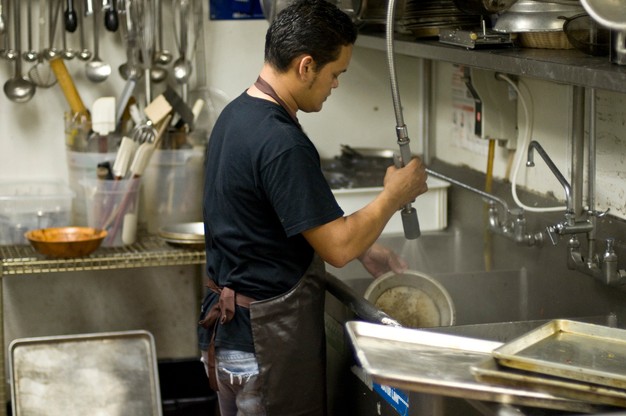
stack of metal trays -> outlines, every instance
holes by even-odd
[[[401,33],[412,34],[418,37],[435,37],[439,34],[439,30],[443,28],[466,29],[480,27],[481,21],[480,15],[473,15],[463,12],[457,8],[452,0],[396,0],[396,31]],[[387,11],[387,0],[369,0],[363,3],[358,20],[369,27],[385,27]]]
[[[626,330],[568,320],[553,320],[495,349],[492,354],[493,358],[475,366],[472,370],[477,379],[494,384],[522,386],[537,391],[548,392],[562,397],[596,404],[626,407]]]
[[[622,332],[626,331],[589,324],[581,325],[601,328],[601,338],[582,336],[589,348],[579,348],[579,335],[565,336],[574,342],[557,342],[547,341],[547,345],[538,340],[535,330],[506,344],[455,335],[352,321],[345,325],[360,365],[377,383],[410,391],[520,406],[578,413],[600,413],[626,406],[626,392],[615,386],[616,382],[622,384],[621,380],[626,361],[626,350],[613,334],[613,330]],[[588,375],[600,371],[592,376],[596,381],[607,376],[611,381],[589,387],[572,380],[560,379],[556,381],[545,373],[535,373],[525,379],[517,375],[512,376],[499,374],[509,371],[495,361],[496,351],[504,352],[504,356],[517,362],[535,360],[530,358],[525,359],[524,347],[531,347],[531,356],[538,351],[549,351],[545,359],[540,359],[540,366],[553,374],[556,364],[549,362],[558,357],[562,365],[575,372],[591,360],[616,363],[613,369],[607,368],[603,365],[594,370],[588,368],[581,372]],[[567,344],[575,347],[567,351],[559,351]],[[605,337],[605,330],[611,331],[610,338]],[[546,328],[536,330],[545,333]]]

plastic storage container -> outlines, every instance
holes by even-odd
[[[14,182],[0,182],[0,244],[4,245],[17,244],[28,244],[24,234],[27,230],[71,225],[70,218],[72,202],[75,194],[65,183],[54,181],[16,181]]]
[[[118,180],[83,180],[85,202],[87,213],[88,226],[106,230],[108,233],[102,244],[103,247],[115,247],[133,244],[136,240],[137,234],[138,212],[141,178],[133,178]]]
[[[417,211],[421,231],[431,231],[442,230],[447,227],[447,189],[450,183],[434,178],[428,178],[427,183],[429,188],[428,192],[419,196],[412,205]],[[362,208],[369,203],[382,191],[383,187],[372,187],[370,188],[361,188],[339,189],[333,191],[338,203],[344,211],[346,216]],[[400,212],[396,212],[388,223],[383,231],[383,235],[396,234],[402,234],[404,231]]]
[[[113,165],[116,156],[116,152],[100,153],[87,153],[68,150],[67,157],[69,184],[76,197],[73,202],[72,209],[72,225],[81,226],[87,226],[87,208],[85,204],[84,186],[81,182],[84,180],[93,180],[97,179],[97,167],[99,163],[108,161]]]
[[[161,226],[181,223],[202,221],[202,208],[204,152],[204,147],[195,147],[187,149],[167,150],[156,150],[153,154],[147,167],[142,177],[142,187],[140,211],[140,223],[145,221],[145,227],[149,233],[157,234]]]

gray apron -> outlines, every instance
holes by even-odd
[[[314,255],[313,261],[296,286],[282,295],[262,301],[255,301],[250,306],[250,316],[256,356],[259,366],[259,376],[262,380],[267,416],[326,416],[326,359],[324,326],[325,270],[324,263],[318,255]]]

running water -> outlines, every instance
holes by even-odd
[[[433,269],[432,262],[437,260],[428,257],[423,238],[416,238],[418,239],[405,240],[399,254],[402,259],[407,263],[407,269],[426,273],[430,273]]]

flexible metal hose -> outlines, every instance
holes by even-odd
[[[392,98],[396,120],[396,133],[398,138],[397,142],[400,149],[400,154],[399,167],[402,167],[411,160],[412,155],[410,150],[408,133],[403,118],[401,102],[397,83],[394,56],[394,47],[393,43],[394,35],[395,9],[395,0],[389,0],[387,12],[386,31],[386,39],[387,55],[389,70],[389,74],[391,85]],[[408,239],[417,239],[421,234],[416,210],[409,203],[403,207],[401,213],[405,237]]]
[[[396,119],[397,127],[404,126],[403,114],[397,81],[397,76],[395,66],[394,43],[395,9],[396,0],[389,0],[388,4],[386,26],[386,47],[390,81],[393,105]]]

